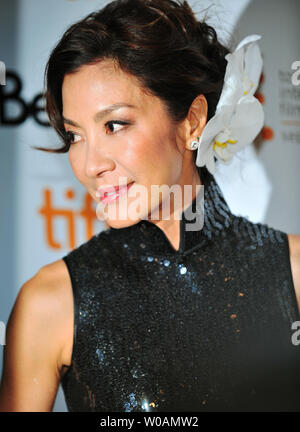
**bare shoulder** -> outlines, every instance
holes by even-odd
[[[300,235],[294,234],[288,234],[289,247],[290,253],[290,257],[291,267],[294,285],[295,290],[298,303],[298,308],[300,313]]]
[[[57,359],[57,367],[60,374],[62,373],[63,365],[69,365],[71,361],[72,346],[73,338],[73,298],[71,281],[67,267],[63,259],[59,259],[40,268],[38,272],[22,286],[23,296],[30,297],[33,309],[41,311],[47,324],[51,325],[55,338],[53,345],[54,354]]]
[[[23,284],[19,291],[7,323],[6,332],[6,342],[3,355],[3,371],[0,390],[0,411],[51,411],[53,406],[61,377],[62,365],[69,360],[68,354],[72,348],[73,330],[73,304],[72,291],[67,268],[63,260],[59,260],[41,268],[33,277]]]
[[[42,279],[43,278],[45,282],[46,282],[54,286],[51,288],[55,288],[56,285],[57,287],[57,282],[61,281],[62,282],[67,281],[69,276],[67,268],[65,263],[63,259],[58,260],[50,263],[41,267],[34,277],[40,278]]]
[[[73,346],[73,327],[74,319],[73,296],[71,280],[67,267],[63,259],[58,260],[46,265],[40,269],[39,273],[40,273],[39,277],[44,283],[44,287],[47,287],[54,303],[60,325],[59,326],[59,331],[61,346],[60,357],[58,361],[59,363],[59,368],[61,372],[65,372],[62,368],[71,364],[71,358]]]

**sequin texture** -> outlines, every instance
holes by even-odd
[[[214,177],[205,168],[201,179],[204,186],[204,225],[200,231],[187,231],[185,213],[180,222],[180,250],[175,250],[161,229],[150,221],[143,220],[134,225],[120,229],[111,228],[98,234],[63,257],[70,275],[74,297],[74,340],[71,366],[61,380],[62,386],[69,411],[86,411],[111,412],[271,410],[300,409],[299,348],[291,344],[291,322],[300,320],[290,266],[287,234],[260,223],[252,223],[246,218],[232,214]],[[195,199],[190,207],[195,210]]]

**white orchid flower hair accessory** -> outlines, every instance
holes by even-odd
[[[222,164],[230,164],[234,154],[252,142],[263,126],[264,122],[264,112],[261,104],[254,95],[259,83],[263,63],[260,49],[257,42],[262,37],[259,35],[250,35],[245,38],[239,43],[234,52],[226,55],[227,64],[225,73],[223,89],[218,103],[216,109],[215,115],[207,122],[200,138],[197,154],[196,165],[200,167],[206,165],[207,169],[213,174],[215,173],[215,164],[214,155]]]

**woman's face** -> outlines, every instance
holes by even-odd
[[[167,185],[170,189],[173,184],[184,185],[190,181],[191,173],[195,173],[196,169],[193,158],[189,156],[190,166],[184,160],[185,150],[176,128],[160,99],[144,92],[135,79],[114,66],[112,61],[106,60],[93,65],[83,66],[78,72],[65,76],[62,87],[63,113],[66,131],[72,132],[71,136],[73,141],[69,150],[69,159],[75,176],[97,203],[97,216],[111,226],[117,228],[133,225],[142,219],[150,219],[151,211],[157,210],[169,194],[166,190],[163,194],[151,194],[151,185]],[[98,188],[128,184],[133,183],[126,192],[110,203],[104,203],[97,193]],[[115,104],[121,105],[119,107],[109,108]],[[100,112],[98,118],[94,120],[95,114]],[[189,155],[194,153],[188,150]]]

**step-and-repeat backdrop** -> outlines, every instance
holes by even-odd
[[[91,236],[105,228],[102,222],[97,219],[94,202],[72,173],[67,155],[52,154],[33,150],[32,145],[57,147],[60,143],[54,132],[47,124],[47,119],[42,109],[43,73],[49,54],[63,32],[69,25],[90,12],[103,6],[109,1],[89,0],[0,0],[0,162],[1,208],[0,219],[1,241],[0,245],[1,279],[0,304],[0,369],[1,373],[6,324],[17,294],[22,285],[44,265],[60,258],[70,250],[88,240]],[[258,139],[250,146],[237,155],[230,166],[220,166],[216,178],[233,212],[247,217],[254,222],[263,222],[289,233],[300,233],[300,201],[299,196],[300,174],[300,63],[299,30],[300,4],[298,0],[267,0],[263,2],[256,0],[214,0],[213,5],[208,1],[188,1],[200,17],[208,14],[208,22],[215,26],[223,42],[236,44],[245,36],[253,33],[263,35],[260,42],[264,63],[260,86],[256,95],[263,104],[265,111],[265,125]],[[64,397],[60,386],[53,411],[66,411]]]

